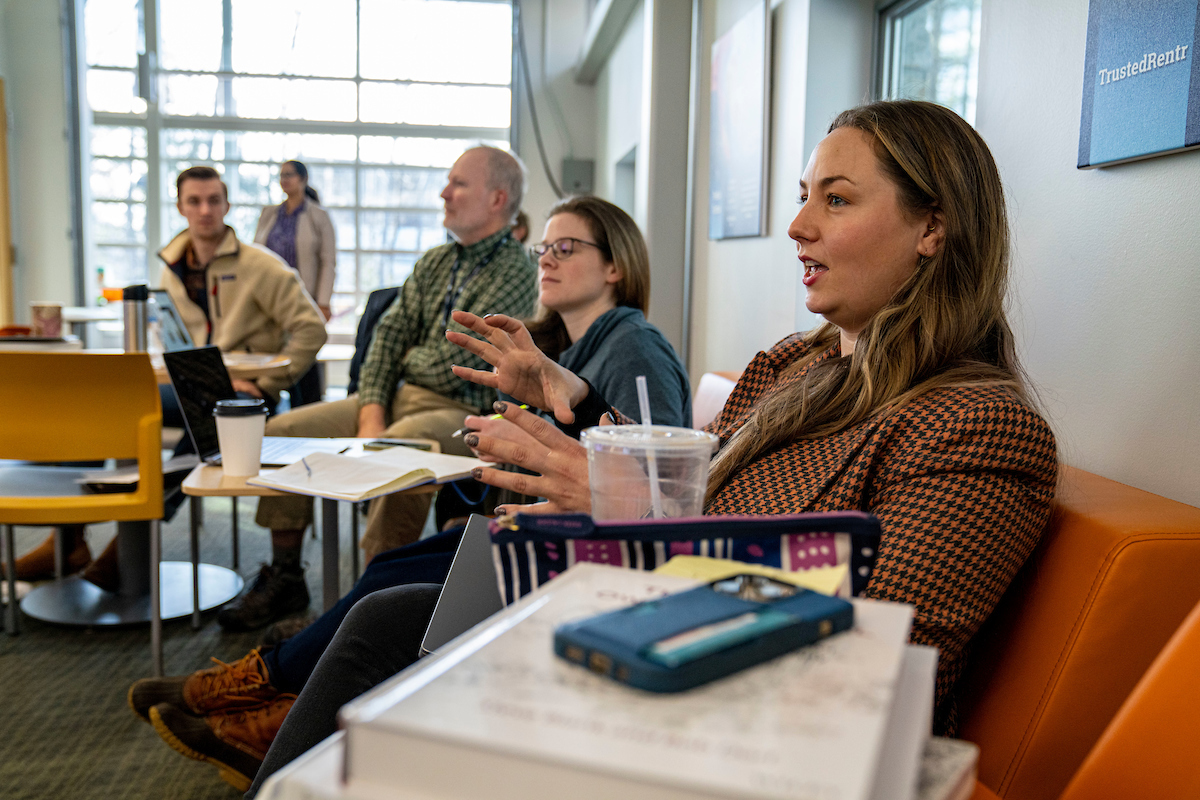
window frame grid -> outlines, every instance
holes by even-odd
[[[337,248],[339,271],[352,267],[346,260],[353,254],[354,307],[360,306],[375,287],[363,287],[364,256],[392,256],[418,258],[425,250],[363,248],[362,213],[428,214],[441,212],[441,207],[363,205],[363,171],[373,169],[446,171],[449,167],[363,161],[362,136],[483,142],[506,142],[515,150],[516,122],[518,112],[515,28],[508,30],[513,56],[508,83],[488,83],[368,78],[361,76],[361,2],[355,2],[355,73],[354,77],[237,72],[229,68],[231,45],[230,14],[231,0],[222,0],[222,61],[220,70],[144,69],[104,64],[84,64],[84,69],[132,74],[146,103],[146,112],[91,111],[85,95],[79,98],[90,127],[119,127],[145,130],[145,155],[114,156],[93,154],[90,139],[83,148],[82,181],[89,185],[93,160],[147,163],[145,200],[88,196],[88,212],[92,201],[146,206],[145,242],[107,241],[90,235],[85,249],[90,258],[98,247],[145,251],[147,280],[153,283],[158,251],[183,225],[183,220],[162,217],[163,211],[173,205],[174,189],[162,174],[163,165],[179,159],[164,156],[164,134],[169,130],[201,130],[230,133],[277,133],[346,135],[355,137],[354,160],[305,160],[308,166],[353,168],[355,205],[322,205],[331,210],[353,212],[355,248]],[[228,108],[233,78],[262,78],[286,80],[354,81],[356,121],[321,121],[217,115],[201,116],[167,115],[160,111],[162,79],[172,75],[215,76]],[[510,100],[509,126],[500,127],[361,122],[361,88],[363,83],[506,89]],[[158,2],[138,2],[146,53],[138,62],[156,63],[159,50]],[[243,164],[264,165],[276,172],[281,162],[246,159],[239,155],[220,159],[194,160],[194,164],[220,165],[226,172]],[[353,324],[349,333],[331,333],[330,341],[353,341]],[[141,87],[140,75],[152,74],[154,86]],[[511,7],[513,0],[471,0]],[[260,209],[266,206],[237,203],[230,207]],[[101,265],[87,264],[89,273]],[[335,290],[335,296],[351,294]]]
[[[877,6],[873,54],[872,90],[875,100],[899,99],[898,79],[899,69],[898,37],[899,25],[904,17],[922,7],[936,2],[936,0],[897,0],[893,2],[880,2]],[[967,81],[974,79],[977,87],[978,75],[971,75],[968,69]],[[970,125],[974,125],[974,107],[970,118],[964,117]],[[978,59],[978,47],[974,57]]]

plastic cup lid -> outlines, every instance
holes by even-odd
[[[231,417],[249,416],[268,413],[264,400],[250,398],[244,399],[218,400],[214,409],[214,416]]]
[[[581,434],[581,442],[588,447],[620,447],[652,449],[657,452],[670,451],[703,451],[710,455],[718,448],[719,440],[716,435],[695,429],[678,427],[654,425],[648,427],[638,424],[631,425],[597,426],[585,429]]]

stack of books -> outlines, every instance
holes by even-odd
[[[532,797],[617,798],[624,800],[682,800],[686,798],[808,798],[858,800],[967,797],[974,786],[974,745],[930,738],[936,652],[906,644],[913,611],[904,605],[855,599],[855,626],[846,632],[698,688],[674,695],[656,695],[623,686],[558,659],[552,651],[553,630],[560,624],[697,585],[695,580],[583,563],[494,616],[343,709],[343,732],[273,779],[263,797],[527,799]]]

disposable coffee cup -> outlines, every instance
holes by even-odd
[[[233,477],[249,477],[258,475],[261,465],[261,453],[267,410],[265,402],[259,399],[218,400],[213,411],[217,427],[218,443],[225,475]]]
[[[599,520],[694,517],[702,515],[710,461],[718,445],[718,438],[712,434],[688,428],[665,426],[620,425],[591,427],[582,432],[581,439],[587,450],[593,518]]]
[[[34,301],[30,303],[31,315],[31,335],[37,337],[58,338],[62,336],[62,304],[50,301]]]

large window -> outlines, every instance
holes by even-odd
[[[503,0],[86,0],[84,26],[90,161],[85,161],[91,204],[88,268],[103,270],[109,286],[155,280],[159,267],[155,252],[185,225],[174,206],[174,176],[189,165],[212,164],[229,185],[232,208],[227,220],[243,241],[251,241],[262,206],[282,202],[277,169],[288,158],[303,161],[334,222],[339,248],[331,332],[353,332],[356,309],[370,290],[403,282],[420,252],[444,241],[439,196],[449,166],[466,147],[481,142],[507,146],[511,116],[512,10]]]
[[[903,0],[884,8],[880,18],[881,44],[879,83],[882,96],[889,99],[906,98],[932,101],[949,107],[970,123],[974,124],[976,101],[981,8],[981,0]]]

